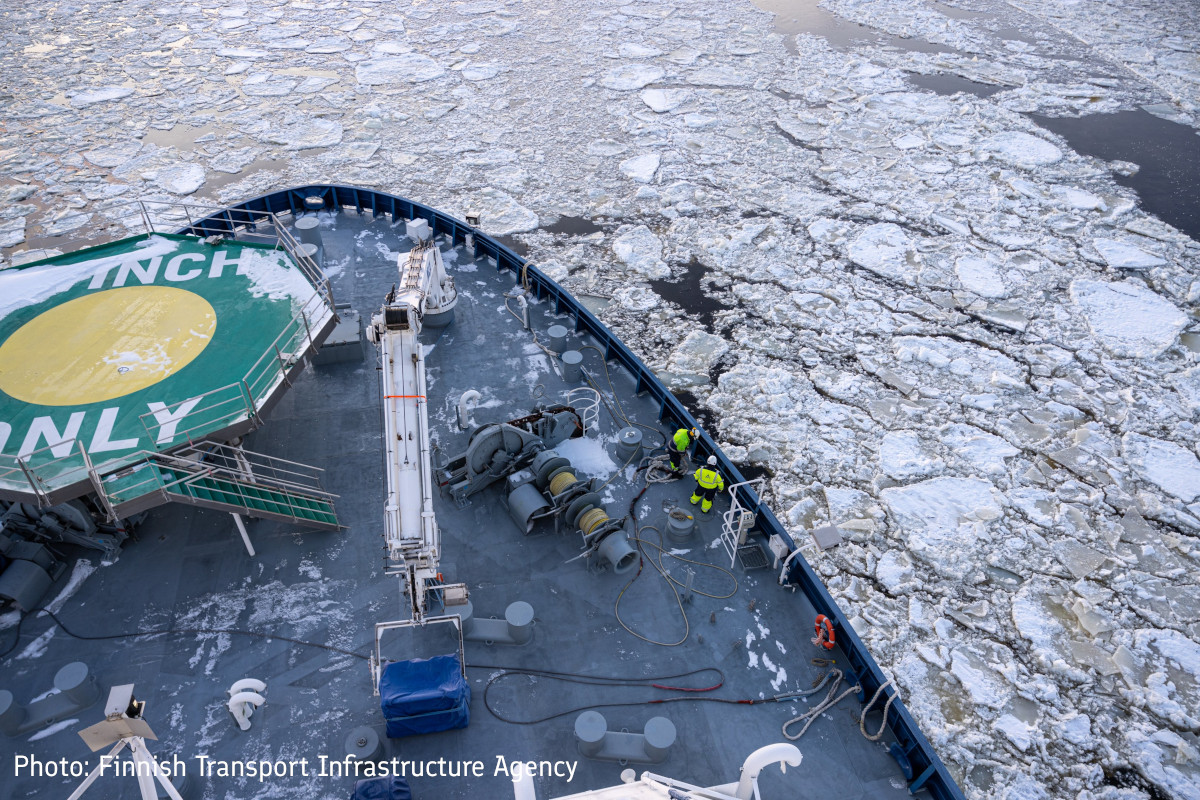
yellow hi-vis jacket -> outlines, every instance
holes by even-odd
[[[716,471],[705,467],[701,467],[694,473],[694,477],[700,487],[707,489],[716,488],[720,490],[724,490],[724,481],[720,474]]]
[[[691,438],[687,428],[680,428],[674,435],[673,440],[676,451],[681,453],[687,451],[691,444]]]

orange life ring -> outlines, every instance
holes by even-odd
[[[813,639],[813,643],[818,646],[822,646],[826,649],[832,650],[835,646],[835,635],[833,625],[830,619],[822,614],[818,614],[815,620],[814,629],[817,636]]]

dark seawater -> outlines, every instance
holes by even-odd
[[[554,235],[567,236],[584,236],[603,231],[603,227],[592,220],[582,217],[561,216],[554,224],[541,226],[541,229]]]
[[[951,95],[960,92],[968,93],[981,98],[985,98],[1002,91],[1009,87],[979,83],[956,75],[944,74],[929,75],[916,73],[910,73],[906,79],[915,86],[943,95]]]
[[[793,38],[798,34],[807,33],[823,36],[833,48],[847,48],[862,44],[893,46],[899,49],[932,53],[949,53],[958,51],[948,46],[935,44],[919,39],[894,36],[863,25],[845,20],[818,6],[818,0],[750,0],[759,9],[775,14],[774,29],[783,36],[785,47],[794,55],[797,51]]]
[[[673,277],[665,279],[648,281],[653,291],[665,300],[677,304],[702,323],[709,333],[715,333],[714,323],[717,312],[735,307],[712,296],[712,288],[706,294],[700,283],[707,271],[706,267],[694,257],[685,267],[685,273],[677,279]]]
[[[1107,160],[1123,160],[1138,164],[1141,170],[1131,176],[1114,175],[1116,182],[1137,192],[1142,210],[1156,216],[1200,242],[1200,135],[1191,127],[1162,119],[1140,109],[1112,114],[1090,115],[1078,118],[1061,118],[1029,115],[1038,125],[1063,137],[1078,152]]]

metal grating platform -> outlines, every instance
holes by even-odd
[[[771,565],[771,560],[760,544],[749,544],[738,547],[737,554],[738,559],[744,570],[748,571],[767,568]]]

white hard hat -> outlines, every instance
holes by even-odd
[[[713,455],[708,457],[707,462],[708,465],[713,466],[717,465],[717,459],[715,455]]]

